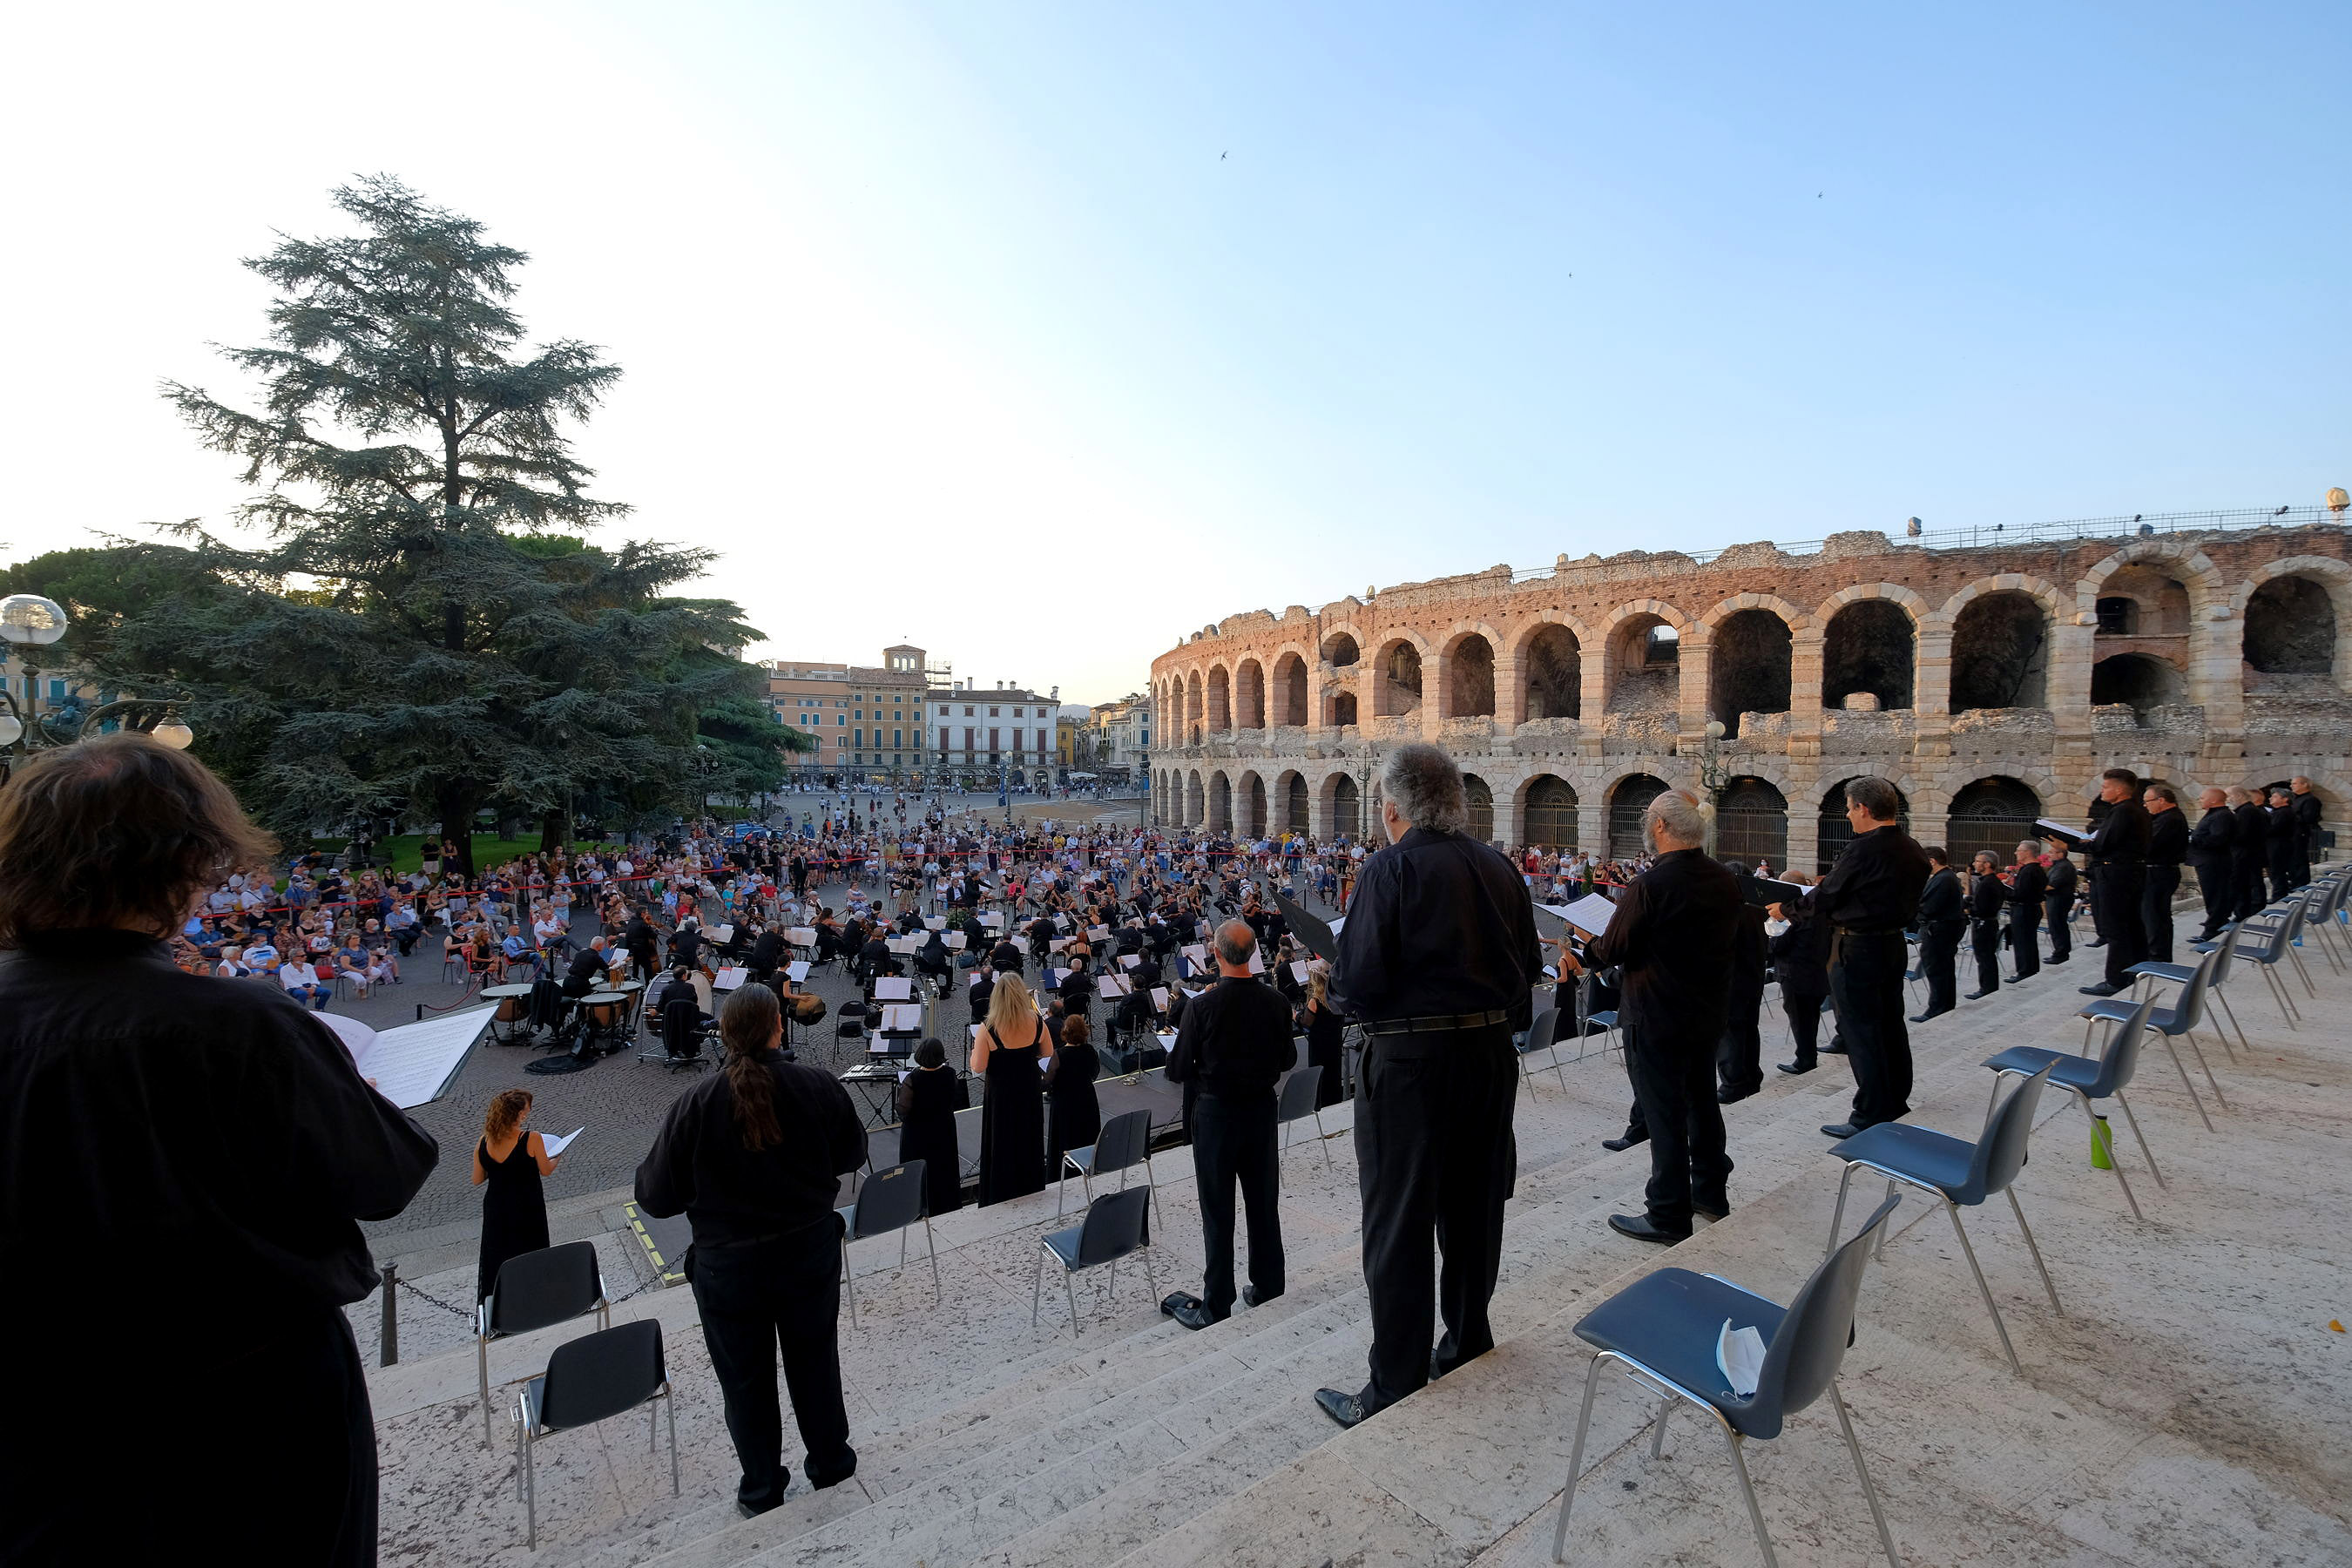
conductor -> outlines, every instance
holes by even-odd
[[[1352,1426],[1494,1346],[1487,1309],[1496,1281],[1506,1200],[1517,1168],[1511,1122],[1517,1075],[1510,1033],[1528,1014],[1531,987],[1543,971],[1531,900],[1519,874],[1499,851],[1471,837],[1463,774],[1440,748],[1414,742],[1391,752],[1381,773],[1381,823],[1391,845],[1363,862],[1336,952],[1338,1005],[1359,1020],[1367,1041],[1359,1073],[1355,1128],[1362,1209],[1362,1258],[1373,1331],[1369,1380],[1359,1394],[1318,1389],[1316,1402],[1340,1426]],[[1433,1295],[1446,1330],[1432,1354]],[[1433,1228],[1444,1268],[1433,1269]]]
[[[1717,1220],[1728,1214],[1727,1184],[1731,1164],[1712,1069],[1729,1009],[1734,934],[1740,932],[1743,896],[1735,873],[1703,853],[1705,828],[1696,805],[1685,795],[1669,791],[1655,797],[1643,816],[1643,830],[1657,859],[1629,886],[1605,931],[1589,944],[1584,963],[1597,967],[1618,966],[1623,976],[1620,1012],[1627,1065],[1652,1146],[1652,1169],[1643,1215],[1612,1215],[1611,1228],[1635,1239],[1669,1244],[1690,1237],[1696,1212]],[[1563,963],[1579,967],[1571,953]]]

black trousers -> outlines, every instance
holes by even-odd
[[[1276,1098],[1271,1092],[1253,1099],[1233,1099],[1203,1091],[1197,1094],[1187,1116],[1202,1212],[1205,1261],[1202,1301],[1213,1318],[1227,1315],[1235,1299],[1234,1261],[1235,1190],[1237,1184],[1247,1217],[1249,1278],[1256,1300],[1262,1302],[1284,1293],[1285,1262],[1278,1212],[1278,1151]]]
[[[2044,913],[2051,938],[2051,962],[2055,963],[2066,960],[2071,956],[2072,942],[2071,908],[2073,895],[2044,895]]]
[[[2010,930],[2009,940],[2012,952],[2013,973],[2021,980],[2038,974],[2041,960],[2038,929],[2042,911],[2038,900],[2010,906]]]
[[[1972,917],[1970,933],[1977,974],[1977,991],[1990,993],[1998,990],[2000,977],[2000,929],[1997,919]]]
[[[1782,1001],[1784,1015],[1790,1026],[1796,1064],[1802,1068],[1817,1065],[1819,1030],[1824,996],[1818,994],[1794,994],[1784,991]]]
[[[2235,858],[2234,869],[2236,900],[2235,917],[2242,920],[2259,912],[2267,901],[2263,858],[2254,855],[2242,855]]]
[[[2147,868],[2141,902],[2141,914],[2145,947],[2144,961],[2172,963],[2174,948],[2173,899],[2180,882],[2181,871],[2178,865],[2150,865]]]
[[[2130,989],[2135,983],[2127,969],[2146,959],[2145,931],[2140,914],[2142,896],[2147,884],[2147,868],[2144,862],[2108,862],[2095,868],[2095,884],[2098,889],[2099,907],[2105,911],[2105,980],[2119,991]]]
[[[1721,1089],[1738,1093],[1755,1093],[1762,1085],[1761,1047],[1759,1016],[1763,995],[1760,988],[1750,991],[1736,986],[1730,998],[1727,1026],[1717,1045],[1716,1064]]]
[[[1369,1381],[1360,1396],[1368,1411],[1377,1411],[1426,1384],[1433,1333],[1433,1297],[1446,1331],[1435,1348],[1439,1367],[1447,1371],[1494,1347],[1487,1310],[1499,1265],[1504,1208],[1517,1171],[1512,1121],[1518,1072],[1507,1022],[1477,1029],[1371,1037],[1359,1066],[1354,1129],[1362,1208],[1362,1256],[1373,1331]],[[1444,1267],[1433,1267],[1432,1233]]]
[[[1647,1218],[1660,1230],[1688,1232],[1696,1206],[1718,1214],[1728,1212],[1727,1182],[1733,1164],[1727,1155],[1720,1103],[1717,1101],[1708,1041],[1626,1026],[1625,1055],[1650,1136],[1652,1171],[1645,1193]]]
[[[2225,862],[2203,864],[2194,868],[2205,914],[2200,940],[2213,940],[2221,926],[2232,920],[2236,900],[2236,890],[2231,864]]]
[[[1832,988],[1857,1086],[1851,1121],[1864,1127],[1906,1115],[1914,1068],[1904,1014],[1904,976],[1907,950],[1901,932],[1853,936],[1841,931],[1832,937]]]
[[[2293,875],[2293,853],[2291,846],[2274,841],[2268,849],[2269,892],[2273,900],[2281,899],[2296,886]]]
[[[1920,949],[1920,967],[1929,993],[1925,1015],[1934,1016],[1952,1011],[1957,1005],[1956,963],[1958,942],[1968,922],[1961,921],[1931,922],[1923,929]]]
[[[722,1392],[726,1419],[741,1470],[738,1501],[762,1510],[782,1500],[791,1474],[782,1458],[782,1429],[777,1386],[778,1354],[806,1454],[804,1466],[813,1487],[829,1487],[855,1473],[857,1457],[850,1446],[838,1355],[841,1259],[839,1221],[832,1219],[784,1237],[748,1246],[689,1249],[689,1272],[715,1375]]]
[[[0,1563],[16,1566],[185,1560],[192,1541],[235,1542],[240,1561],[354,1567],[377,1562],[377,1451],[367,1386],[349,1326],[339,1309],[248,1297],[239,1303],[268,1326],[262,1343],[234,1351],[205,1347],[214,1335],[194,1325],[175,1324],[170,1353],[140,1344],[141,1328],[85,1337],[69,1323],[45,1325],[40,1354],[21,1358],[10,1373],[13,1418],[0,1426]],[[146,1459],[132,1458],[122,1447],[124,1415],[131,1414]],[[243,1322],[218,1330],[220,1342],[253,1327]],[[267,1488],[267,1506],[256,1506],[257,1488]]]

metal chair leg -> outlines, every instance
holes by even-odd
[[[1664,1443],[1669,1420],[1675,1400],[1670,1396],[1662,1400],[1658,1415],[1654,1424],[1654,1435],[1650,1456],[1654,1461],[1662,1458]]]
[[[2196,1107],[2209,1131],[2217,1131],[2196,1092],[2170,1036],[2160,1036],[2169,1057],[2173,1061],[2186,1090]]]
[[[1883,1262],[1887,1237],[1892,1226],[1881,1226],[1874,1251],[1875,1259]],[[1896,1194],[1896,1181],[1890,1176],[1886,1184],[1885,1198],[1891,1199]]]
[[[2210,994],[2220,1006],[2233,1031],[2237,1034],[2240,1047],[2251,1054],[2251,1047],[2223,991],[2218,987],[2210,989]]]
[[[1328,1136],[1320,1123],[1319,1107],[1313,1115],[1318,1127],[1318,1147],[1321,1152],[1327,1166],[1327,1172],[1335,1169],[1329,1152]]]
[[[1764,1557],[1766,1568],[1779,1568],[1777,1557],[1764,1522],[1758,1500],[1742,1455],[1742,1436],[1727,1425],[1723,1428],[1729,1450],[1732,1463],[1743,1490],[1759,1545]]]
[[[1868,1475],[1862,1452],[1851,1424],[1850,1416],[1836,1383],[1832,1378],[1829,1390],[1845,1442],[1853,1459],[1857,1474],[1885,1549],[1894,1568],[1903,1568],[1874,1485]]]
[[[478,1379],[485,1431],[485,1448],[493,1447],[495,1442],[487,1373],[487,1342],[478,1334],[477,1342],[478,1356]]]
[[[1996,1302],[1967,1235],[1957,1206],[1947,1197],[1946,1207],[1993,1321],[2005,1352],[2017,1375],[2022,1377],[2021,1364],[2016,1355]]]
[[[1036,1325],[1042,1291],[1042,1273],[1045,1249],[1041,1242],[1041,1251],[1035,1260],[1036,1268],[1033,1279],[1033,1329]]]
[[[2201,1047],[2193,1030],[2184,1030],[2183,1034],[2200,1064],[2200,1069],[2207,1078],[2218,1104],[2224,1110],[2228,1109],[2225,1099],[2222,1094],[2206,1059],[2202,1057]]]
[[[2022,1213],[2012,1185],[2004,1190],[2051,1300],[2054,1310],[2063,1317],[2063,1310],[2042,1254]],[[2110,1163],[2113,1163],[2112,1139],[2110,1139]]]
[[[2125,1111],[2128,1123],[2135,1134],[2136,1141],[2142,1149],[2143,1155],[2150,1166],[2150,1173],[2156,1179],[2160,1188],[2168,1185],[2137,1122],[2136,1117],[2124,1095],[2118,1090],[2115,1098]],[[2138,1212],[2135,1204],[2136,1217]]]
[[[850,1325],[853,1332],[856,1331],[857,1324],[854,1284],[850,1271],[849,1238],[845,1231],[841,1243],[843,1289],[847,1302]]]
[[[524,1488],[527,1513],[527,1545],[534,1552],[536,1547],[535,1512],[535,1452],[526,1428],[523,1440]]]
[[[1565,1535],[1570,1511],[1579,1483],[1591,1416],[1596,1394],[1602,1358],[1596,1354],[1591,1358],[1584,1394],[1578,1420],[1552,1546],[1552,1561],[1556,1563],[1563,1562]]]
[[[1835,1250],[1842,1227],[1843,1214],[1847,1199],[1851,1181],[1854,1173],[1860,1167],[1849,1163],[1844,1168],[1833,1213],[1832,1228],[1826,1242],[1824,1252],[1825,1261]]]
[[[940,1304],[942,1298],[940,1281],[937,1260],[935,1237],[927,1214],[923,1218],[927,1240],[927,1251],[934,1278],[935,1292],[935,1307]]]
[[[1152,1298],[1157,1300],[1159,1297],[1156,1281],[1156,1269],[1152,1257],[1153,1248],[1148,1245],[1139,1248],[1147,1273],[1147,1283]]]
[[[1075,1297],[1074,1279],[1074,1271],[1065,1268],[1066,1289],[1067,1292],[1074,1338],[1082,1337],[1082,1332]]]

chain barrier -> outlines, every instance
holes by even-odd
[[[439,1309],[471,1323],[478,1321],[476,1310],[449,1303],[422,1289],[405,1279],[395,1276],[395,1282],[399,1288]]]

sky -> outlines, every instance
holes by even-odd
[[[191,516],[223,522],[244,492],[232,462],[198,447],[155,393],[166,378],[248,395],[210,345],[260,342],[268,289],[238,264],[285,234],[337,233],[330,191],[355,174],[387,172],[530,254],[516,303],[532,335],[599,343],[626,375],[577,441],[603,495],[637,509],[607,535],[665,538],[722,552],[703,590],[735,598],[767,637],[752,656],[870,662],[903,638],[970,677],[1104,701],[1145,685],[1150,658],[1219,616],[1562,553],[1816,540],[1832,531],[2315,502],[2352,478],[2352,104],[2341,87],[2352,5],[1875,5],[891,3],[288,5],[215,1],[22,10],[0,69],[10,348],[0,396],[13,504],[0,528],[5,560]]]

